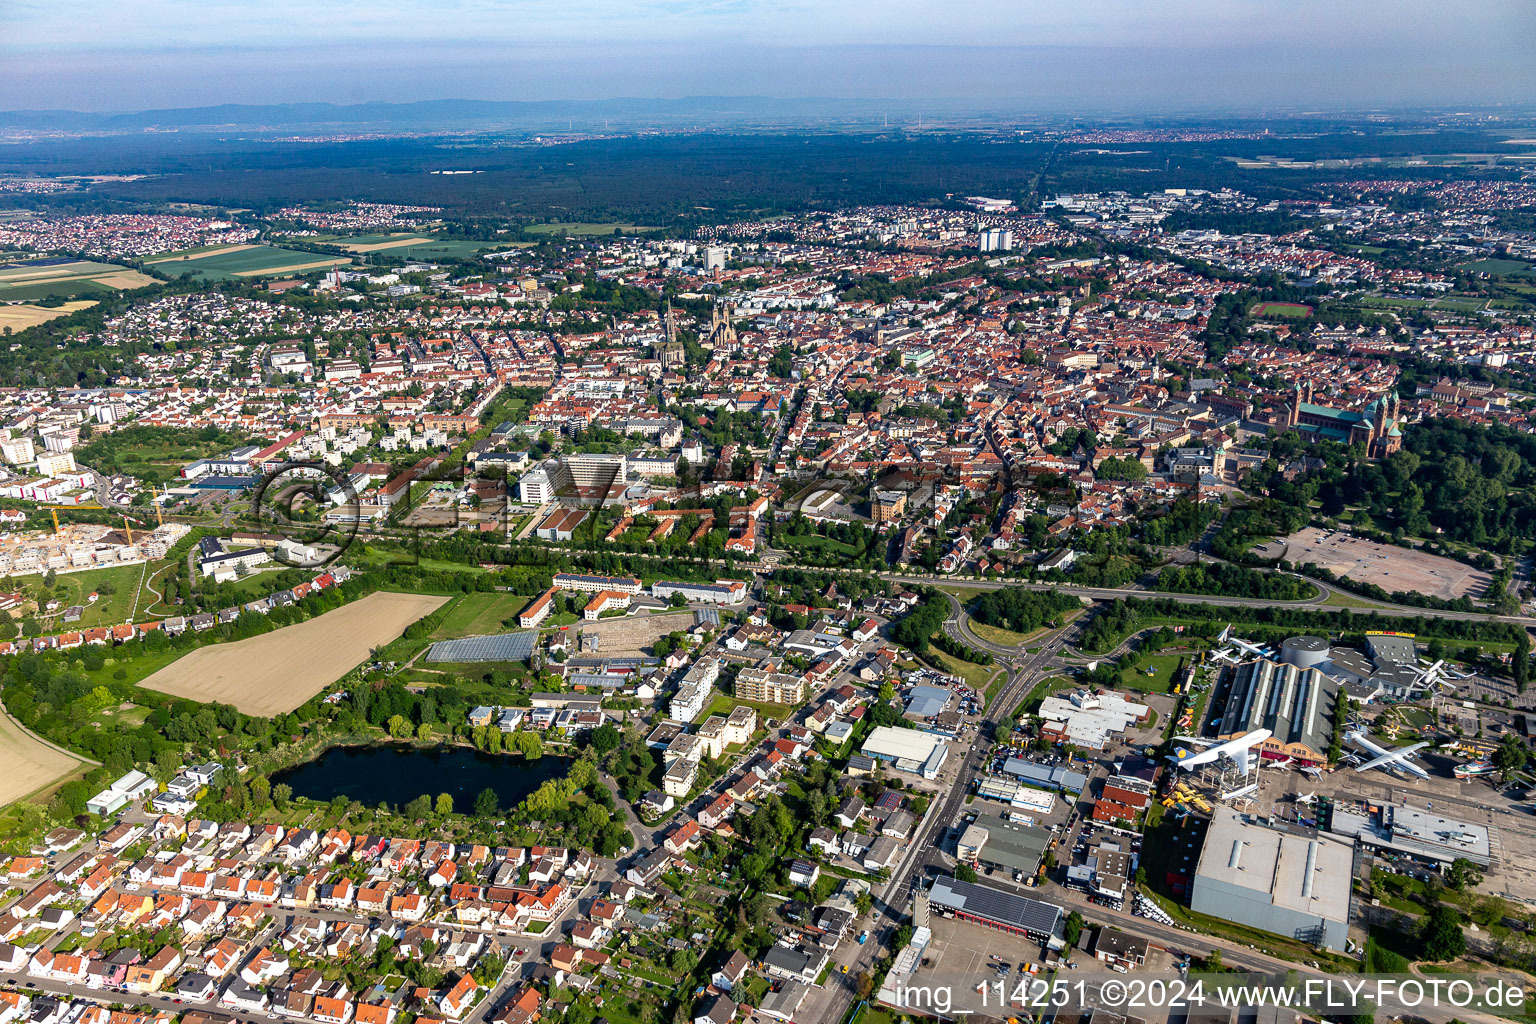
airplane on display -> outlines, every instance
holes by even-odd
[[[1356,772],[1362,772],[1374,768],[1381,768],[1390,772],[1406,774],[1421,779],[1429,779],[1429,772],[1409,759],[1412,754],[1429,745],[1426,741],[1395,749],[1387,749],[1372,741],[1362,729],[1347,734],[1346,739],[1372,755],[1372,759],[1356,766]]]
[[[1255,657],[1266,658],[1270,657],[1270,649],[1253,644],[1236,637],[1231,637],[1230,642],[1248,654]]]
[[[1214,660],[1234,664],[1241,660],[1234,654],[1230,648],[1225,648],[1215,652],[1211,656]]]
[[[1193,737],[1174,737],[1175,744],[1190,744],[1201,749],[1193,749],[1188,746],[1180,746],[1167,758],[1179,768],[1187,771],[1204,764],[1218,763],[1223,757],[1234,761],[1244,775],[1249,774],[1251,757],[1254,749],[1272,736],[1272,730],[1259,729],[1227,741],[1210,740]]]
[[[1315,792],[1309,792],[1308,794],[1294,796],[1296,804],[1310,805],[1316,802],[1317,796]]]
[[[1414,686],[1415,689],[1427,691],[1436,686],[1449,687],[1454,685],[1444,660],[1436,661],[1436,662],[1422,672]]]
[[[1300,765],[1297,769],[1311,778],[1317,778],[1321,777],[1323,773],[1322,769],[1314,765]]]

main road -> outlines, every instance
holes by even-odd
[[[1044,673],[1068,639],[1076,635],[1079,625],[1074,623],[1052,633],[1031,655],[1009,648],[1003,664],[1009,673],[1007,682],[985,708],[966,745],[952,744],[950,761],[940,776],[941,788],[884,888],[875,892],[869,941],[865,945],[845,944],[833,955],[833,971],[822,988],[814,989],[799,1014],[802,1019],[834,1022],[842,1019],[851,1003],[859,997],[856,980],[861,973],[873,973],[876,962],[890,952],[895,932],[908,913],[914,883],[932,867],[947,870],[949,866],[940,848],[944,834],[954,823],[977,776],[982,774],[996,730],[1003,726],[1020,700]]]

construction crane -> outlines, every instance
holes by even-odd
[[[82,503],[71,505],[53,505],[45,506],[51,513],[54,529],[54,535],[57,536],[61,531],[57,511],[61,509],[68,510],[91,509],[104,510],[104,506],[94,503]]]

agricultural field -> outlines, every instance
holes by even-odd
[[[98,300],[74,300],[55,307],[48,307],[26,304],[6,305],[0,306],[0,331],[9,328],[15,333],[96,305]]]
[[[158,258],[150,263],[155,269],[178,276],[194,275],[202,278],[225,280],[303,272],[351,264],[351,259],[257,244],[232,244],[205,248]]]
[[[438,640],[490,634],[518,629],[516,616],[533,599],[529,596],[495,592],[476,592],[460,597],[447,611],[438,627],[432,634],[431,639]]]
[[[366,253],[389,250],[432,242],[431,238],[407,232],[394,234],[368,234],[337,239],[332,243],[353,252]]]
[[[31,262],[0,265],[0,302],[28,302],[56,296],[68,298],[85,295],[99,295],[118,290],[133,289],[156,283],[154,278],[126,267],[98,262],[54,258]]]
[[[0,715],[0,805],[6,805],[33,794],[78,771],[83,765],[82,761],[45,743],[25,730],[6,712]]]
[[[352,252],[360,254],[380,253],[385,255],[413,259],[436,260],[465,259],[493,249],[506,247],[507,243],[469,239],[440,239],[418,234],[404,233],[393,235],[362,235],[339,239],[332,243]]]
[[[146,688],[199,701],[230,703],[245,713],[264,717],[291,711],[367,659],[373,650],[398,637],[406,627],[446,603],[447,597],[380,591],[308,621],[235,642],[202,647],[149,676],[141,684]]]
[[[1313,311],[1311,306],[1299,303],[1279,302],[1267,302],[1256,305],[1252,311],[1253,315],[1263,317],[1304,318],[1311,315]]]

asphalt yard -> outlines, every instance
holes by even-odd
[[[1295,565],[1312,563],[1355,581],[1377,585],[1389,593],[1404,592],[1419,593],[1448,600],[1463,596],[1478,598],[1486,594],[1491,582],[1490,574],[1451,559],[1418,551],[1356,538],[1343,532],[1308,527],[1285,539],[1283,558]]]

